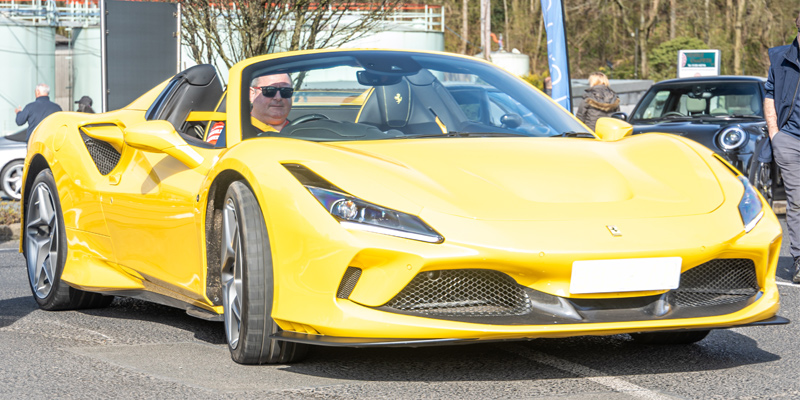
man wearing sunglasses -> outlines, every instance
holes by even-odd
[[[267,75],[261,76],[252,80],[250,90],[250,99],[252,106],[251,114],[253,125],[264,131],[279,131],[288,124],[287,118],[291,109],[292,103],[292,95],[293,91],[291,78],[288,74],[282,73],[283,74]]]

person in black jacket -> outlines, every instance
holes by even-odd
[[[91,113],[95,113],[92,107],[93,102],[91,98],[88,96],[83,96],[77,101],[74,102],[78,105],[77,112]]]
[[[28,122],[27,133],[27,139],[30,139],[31,134],[42,120],[54,112],[62,111],[61,107],[49,100],[49,93],[50,89],[48,85],[41,83],[36,86],[35,91],[36,100],[28,104],[23,108],[19,106],[16,110],[16,124],[20,126]]]
[[[616,93],[609,88],[609,81],[605,74],[596,71],[589,76],[589,82],[590,88],[586,89],[583,96],[583,101],[579,108],[576,117],[584,123],[584,124],[594,131],[597,120],[602,117],[609,117],[611,114],[620,110],[620,101]]]
[[[765,85],[764,114],[771,142],[772,155],[781,173],[787,198],[786,221],[791,254],[793,258],[792,279],[793,283],[800,283],[800,97],[797,89],[800,85],[800,44],[800,14],[796,20],[797,36],[791,44],[771,48],[768,52],[770,63],[767,81]]]

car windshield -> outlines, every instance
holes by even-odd
[[[540,92],[507,72],[480,61],[440,54],[384,51],[356,51],[308,54],[279,58],[253,64],[243,69],[243,102],[248,102],[250,107],[243,107],[243,139],[268,136],[287,137],[316,141],[396,139],[420,137],[507,136],[547,137],[587,131],[578,121]]]
[[[744,82],[716,81],[714,82],[685,82],[660,85],[651,88],[634,111],[631,119],[637,122],[656,121],[674,119],[723,118],[730,117],[753,118],[763,118],[762,103],[758,82]]]

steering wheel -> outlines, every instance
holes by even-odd
[[[310,114],[304,115],[290,122],[282,128],[281,133],[300,124],[313,121],[331,119],[325,115],[313,113],[315,114]],[[279,132],[269,131],[267,132],[261,132],[256,136],[271,136]]]
[[[283,128],[284,129],[292,128],[293,127],[306,122],[314,121],[319,120],[328,119],[330,118],[323,114],[319,114],[313,113],[315,114],[310,114],[304,115],[292,121]]]
[[[668,112],[662,115],[662,117],[667,117],[671,116],[684,117],[685,115],[679,112],[675,111],[670,111],[672,112]]]

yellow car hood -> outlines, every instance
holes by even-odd
[[[626,218],[651,218],[694,215],[708,213],[720,206],[725,199],[719,183],[703,159],[687,145],[663,135],[639,135],[617,142],[569,138],[441,138],[389,140],[324,144],[342,156],[311,168],[347,192],[370,202],[407,211],[410,204],[436,212],[483,220],[568,220],[603,217]]]

